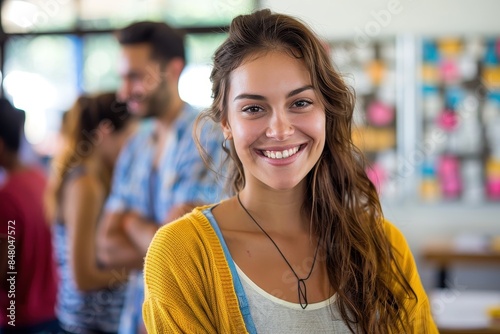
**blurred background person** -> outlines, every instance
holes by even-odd
[[[54,156],[58,155],[60,151],[63,151],[65,146],[66,146],[66,138],[68,138],[68,116],[71,110],[67,110],[62,113],[61,118],[61,122],[60,126],[59,131],[56,135],[54,154]]]
[[[105,199],[109,192],[113,168],[121,147],[134,129],[132,118],[124,104],[117,102],[114,93],[104,93],[96,96],[80,96],[68,114],[64,132],[64,146],[54,158],[46,198],[47,213],[54,226],[54,239],[61,280],[56,310],[62,328],[69,333],[115,333],[118,329],[120,313],[123,305],[127,272],[104,268],[96,259],[96,237],[97,225]]]
[[[0,98],[0,167],[6,171],[6,179],[0,187],[0,333],[58,333],[59,328],[55,313],[55,308],[57,289],[57,274],[53,255],[50,228],[44,218],[43,205],[43,194],[46,184],[46,178],[42,169],[21,162],[20,151],[25,115],[23,111],[14,108],[7,99]]]
[[[127,144],[118,160],[110,196],[107,201],[99,235],[103,238],[99,241],[100,258],[109,266],[130,266],[143,259],[155,233],[161,225],[170,222],[198,205],[218,200],[221,192],[213,174],[208,171],[196,148],[191,129],[199,112],[181,99],[178,88],[180,76],[185,64],[184,34],[164,23],[152,22],[137,22],[116,33],[120,44],[119,72],[121,77],[120,98],[126,102],[131,113],[145,118],[136,134]],[[134,334],[143,330],[141,307],[144,300],[142,270],[142,265],[138,271],[134,271],[130,278],[126,302],[123,312],[120,333]],[[223,154],[221,148],[222,136],[203,137],[203,142],[208,148],[210,156],[215,160]]]

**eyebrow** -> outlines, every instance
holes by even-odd
[[[255,94],[241,94],[237,96],[236,96],[233,101],[235,101],[241,99],[265,100],[267,99],[264,96]],[[310,89],[314,89],[312,85],[308,85],[301,87],[294,90],[288,93],[286,97],[289,98],[302,92]]]

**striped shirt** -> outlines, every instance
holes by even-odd
[[[198,114],[196,110],[187,105],[172,127],[156,170],[153,167],[156,145],[154,136],[155,124],[155,119],[147,119],[142,122],[138,131],[123,149],[115,168],[114,177],[111,193],[105,206],[106,212],[116,212],[132,210],[140,214],[145,218],[162,224],[168,213],[174,206],[185,203],[214,203],[221,200],[222,186],[217,180],[216,175],[207,168],[200,156],[192,135],[193,124]],[[137,326],[142,322],[141,309],[144,296],[144,292],[142,272],[133,272],[130,277],[125,305],[120,326],[120,334],[135,333]],[[201,143],[218,166],[224,153],[221,148],[222,136],[220,130],[214,131],[207,126],[203,127]]]

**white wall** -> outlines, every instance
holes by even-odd
[[[261,7],[266,7],[276,11],[291,14],[302,19],[312,26],[316,32],[326,38],[353,37],[358,34],[363,33],[378,35],[382,36],[403,33],[413,33],[434,35],[439,34],[500,34],[500,1],[496,0],[335,0],[260,0]]]
[[[370,38],[393,36],[400,34],[412,34],[416,36],[465,35],[478,34],[500,36],[500,1],[496,0],[339,0],[335,1],[319,0],[262,0],[260,4],[275,11],[290,14],[302,19],[312,27],[322,37],[330,39],[359,39],[364,33]],[[464,234],[500,235],[500,204],[478,205],[447,205],[433,206],[411,203],[402,205],[384,205],[385,215],[404,232],[418,262],[424,284],[428,287],[434,284],[433,268],[419,261],[419,253],[424,242],[430,238],[440,236],[454,236]],[[500,265],[496,268],[477,271],[480,267],[469,270],[465,266],[454,272],[461,279],[461,283],[474,288],[482,287],[500,289]]]

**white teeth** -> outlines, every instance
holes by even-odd
[[[280,151],[262,151],[265,156],[272,159],[280,159],[287,158],[295,154],[299,151],[299,146],[296,147],[291,149]]]

